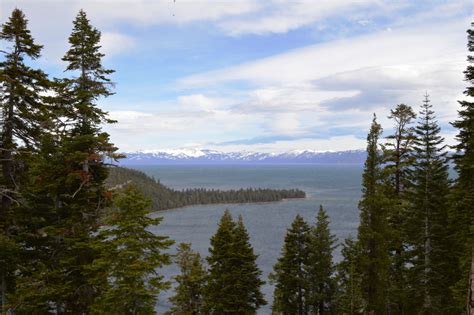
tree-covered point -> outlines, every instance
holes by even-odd
[[[278,189],[256,188],[250,188],[234,190],[226,190],[198,188],[188,189],[180,191],[169,188],[162,184],[157,180],[140,171],[121,167],[112,167],[107,181],[108,187],[121,187],[133,182],[146,196],[152,199],[152,206],[153,210],[162,210],[175,208],[192,205],[203,204],[238,203],[269,202],[280,201],[286,199],[305,198],[305,192],[298,189]]]

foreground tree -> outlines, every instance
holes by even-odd
[[[474,102],[468,100],[464,100],[459,102],[461,106],[459,113],[459,119],[452,124],[458,129],[457,139],[459,143],[455,146],[456,152],[454,156],[455,167],[458,176],[453,191],[451,201],[452,205],[451,209],[450,218],[452,235],[455,242],[452,251],[458,261],[457,276],[457,283],[453,288],[454,294],[457,300],[457,304],[459,308],[467,308],[468,314],[474,313],[474,166]],[[469,84],[464,93],[468,98],[474,97],[474,56],[469,54],[468,59],[469,64],[465,72],[465,79]],[[474,28],[467,31],[468,35],[468,49],[470,53],[474,53]],[[466,292],[468,292],[468,297],[466,300]],[[474,27],[474,23],[470,25]]]
[[[360,225],[358,231],[358,241],[360,245],[359,273],[361,277],[362,295],[366,305],[365,313],[381,314],[385,311],[385,307],[387,298],[387,291],[389,284],[388,275],[389,265],[388,246],[387,241],[389,236],[388,233],[387,213],[389,205],[382,183],[382,174],[381,165],[382,161],[378,146],[378,140],[382,130],[381,126],[377,122],[374,114],[374,118],[367,139],[367,158],[365,164],[363,175],[362,190],[362,198],[359,204],[360,214]]]
[[[207,284],[204,291],[204,303],[207,311],[211,314],[255,314],[257,309],[261,306],[265,304],[260,288],[263,283],[260,279],[261,271],[257,269],[256,260],[257,256],[253,252],[248,235],[241,219],[236,224],[233,220],[230,212],[226,210],[220,221],[216,234],[211,239],[211,246],[209,250],[210,254],[207,258],[209,266],[209,274],[207,280]]]
[[[167,314],[186,315],[193,315],[204,314],[203,307],[203,287],[204,289],[207,274],[202,264],[202,261],[199,253],[192,251],[190,243],[181,243],[178,248],[178,252],[176,255],[176,262],[180,269],[180,274],[175,277],[177,284],[174,296],[169,299],[173,306]]]
[[[301,216],[297,215],[294,220],[291,226],[287,231],[284,242],[281,255],[274,267],[274,271],[270,276],[271,281],[275,285],[274,298],[272,309],[272,314],[296,314],[300,315],[307,314],[309,310],[308,301],[309,286],[306,268],[308,264],[308,254],[309,234],[310,228]]]
[[[408,299],[406,294],[407,276],[406,268],[407,260],[404,245],[406,241],[404,232],[405,218],[407,214],[408,208],[405,195],[408,184],[408,174],[413,162],[413,145],[415,137],[412,122],[417,117],[411,106],[404,104],[398,104],[396,108],[391,110],[388,118],[394,122],[394,133],[387,137],[388,142],[384,145],[384,166],[383,170],[385,174],[387,187],[386,194],[391,200],[390,212],[386,214],[388,219],[388,223],[390,228],[389,247],[390,257],[390,288],[389,303],[388,307],[391,313],[404,314]]]
[[[320,205],[315,226],[310,228],[308,247],[308,260],[305,269],[307,274],[309,287],[308,298],[308,303],[310,314],[335,314],[335,303],[336,283],[333,275],[335,268],[332,259],[332,254],[336,240],[334,235],[331,234],[329,227],[329,217]]]
[[[428,95],[426,95],[420,112],[419,121],[415,130],[416,139],[414,141],[414,165],[410,175],[410,190],[408,196],[410,203],[410,211],[408,212],[406,228],[409,247],[410,263],[413,266],[410,271],[410,296],[412,301],[410,309],[421,314],[444,314],[456,312],[449,307],[454,303],[451,302],[449,289],[450,285],[450,271],[452,267],[448,232],[446,228],[448,224],[448,205],[447,198],[449,191],[448,166],[446,160],[445,146],[443,144],[443,138],[439,135],[440,129],[436,121]]]
[[[0,63],[0,153],[0,243],[0,293],[2,312],[5,311],[7,293],[13,292],[16,264],[14,259],[18,257],[18,246],[12,238],[16,226],[15,212],[22,200],[20,191],[27,167],[24,158],[36,149],[36,144],[44,127],[43,124],[46,120],[47,114],[41,95],[48,85],[47,76],[40,70],[34,69],[27,65],[25,60],[34,60],[40,57],[42,46],[35,43],[27,26],[28,22],[21,10],[14,9],[8,21],[1,26],[0,39],[5,42],[1,44],[6,50],[1,50],[3,57]]]
[[[158,268],[171,263],[170,256],[164,253],[173,243],[168,237],[156,235],[150,231],[150,227],[155,227],[162,221],[161,217],[153,218],[149,217],[151,202],[133,187],[129,187],[114,197],[113,205],[104,222],[109,226],[101,230],[96,245],[100,255],[90,267],[104,274],[98,279],[102,282],[93,284],[99,288],[100,294],[91,309],[100,314],[153,314],[158,294],[169,287],[169,283],[163,281],[163,276],[158,273]]]

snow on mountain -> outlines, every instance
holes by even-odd
[[[365,160],[366,156],[365,150],[355,150],[332,152],[334,151],[295,150],[283,153],[268,153],[244,151],[238,152],[221,152],[213,150],[201,149],[165,149],[163,150],[148,150],[133,152],[125,152],[126,158],[119,161],[119,165],[164,165],[177,164],[181,165],[188,164],[213,164],[217,165],[226,164],[363,164]]]

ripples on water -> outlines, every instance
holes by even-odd
[[[217,224],[225,209],[229,209],[234,217],[241,215],[249,232],[255,252],[259,255],[258,263],[263,273],[264,280],[268,282],[267,278],[279,256],[285,233],[296,215],[301,214],[309,223],[314,223],[316,214],[321,203],[331,218],[331,229],[341,242],[350,234],[355,235],[358,223],[358,214],[357,205],[361,192],[361,178],[362,166],[348,165],[290,165],[286,166],[146,166],[137,168],[159,179],[164,184],[176,189],[202,187],[220,189],[232,189],[252,187],[273,188],[299,188],[306,192],[307,198],[303,200],[292,200],[273,203],[216,205],[194,206],[160,212],[157,214],[165,219],[154,231],[161,235],[167,235],[177,243],[184,242],[192,243],[192,247],[204,257],[208,255],[209,239],[216,232]],[[273,289],[268,283],[262,288],[269,304],[260,310],[258,314],[269,314]],[[170,291],[161,294],[157,309],[160,313],[169,307],[167,299],[174,292]],[[173,265],[160,270],[169,279],[180,271]],[[336,261],[341,258],[337,250],[334,257]],[[175,252],[174,246],[171,252]]]

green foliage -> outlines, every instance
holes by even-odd
[[[294,220],[290,228],[287,230],[281,255],[274,267],[274,271],[270,276],[271,282],[275,285],[274,298],[272,309],[272,314],[299,314],[297,315],[307,314],[309,308],[308,303],[309,283],[306,269],[308,265],[308,246],[310,238],[309,235],[310,227],[301,216],[297,215]]]
[[[168,283],[163,281],[163,276],[158,273],[158,268],[171,263],[170,256],[163,252],[174,243],[165,236],[156,235],[148,229],[153,226],[157,226],[163,218],[151,218],[149,215],[151,202],[133,187],[129,187],[114,197],[113,206],[104,220],[107,225],[101,229],[94,245],[100,254],[93,262],[90,268],[96,272],[103,273],[103,277],[93,279],[102,281],[96,284],[100,294],[91,308],[96,312],[106,314],[153,314],[158,293],[169,287]]]
[[[462,109],[458,112],[459,118],[452,125],[459,130],[456,138],[459,143],[455,146],[456,152],[454,156],[455,167],[458,176],[450,200],[451,205],[450,210],[450,223],[453,242],[452,253],[458,262],[456,273],[457,277],[457,283],[453,288],[453,292],[457,301],[457,306],[461,309],[465,308],[466,303],[466,299],[469,271],[471,263],[474,259],[474,144],[474,102],[468,100],[458,101]],[[464,72],[465,76],[465,81],[469,84],[463,94],[470,98],[474,97],[474,55],[468,55],[468,64],[467,68]],[[474,53],[474,23],[471,23],[471,29],[467,29],[468,37],[468,49],[470,53]]]
[[[359,243],[349,236],[342,245],[341,253],[342,257],[341,261],[337,266],[338,295],[337,298],[337,309],[340,314],[348,315],[359,314],[363,313],[364,305],[361,289],[361,276],[358,269],[360,253]]]
[[[330,233],[329,224],[329,218],[321,205],[317,215],[316,225],[309,230],[308,253],[308,260],[305,269],[307,274],[309,286],[308,295],[308,303],[310,314],[335,314],[335,304],[336,282],[334,275],[335,267],[332,260],[332,253],[335,247],[336,240],[335,236]]]
[[[154,210],[163,210],[199,204],[238,203],[265,202],[280,201],[284,199],[301,198],[305,198],[305,192],[297,189],[281,189],[277,190],[273,189],[252,188],[244,189],[223,191],[214,189],[205,189],[201,188],[178,191],[165,186],[158,181],[137,170],[119,167],[112,167],[106,184],[110,187],[122,186],[132,182],[143,191],[146,195],[152,199]]]
[[[389,202],[384,192],[382,183],[383,177],[381,167],[382,158],[378,149],[378,140],[382,130],[381,126],[377,122],[374,114],[374,118],[367,139],[367,157],[363,174],[362,190],[363,194],[359,204],[360,214],[360,225],[358,231],[358,241],[360,244],[360,256],[358,270],[361,277],[362,295],[365,301],[366,307],[365,312],[383,313],[385,309],[385,305],[387,296],[388,282],[389,259],[388,252],[388,231],[387,214],[389,207]]]
[[[185,315],[193,315],[204,314],[203,305],[203,289],[206,283],[206,279],[207,273],[203,266],[201,258],[199,254],[191,250],[191,245],[187,243],[181,243],[178,247],[178,252],[175,261],[180,268],[180,274],[174,278],[177,283],[174,296],[170,298],[170,302],[172,302],[173,306],[166,314]]]
[[[265,283],[260,279],[261,273],[256,264],[257,257],[254,253],[250,243],[248,234],[241,219],[235,224],[230,213],[227,209],[220,221],[217,231],[211,239],[211,246],[209,250],[210,254],[207,258],[209,266],[209,274],[207,280],[207,284],[204,291],[204,302],[207,313],[214,314],[255,314],[258,308],[266,303],[259,288]]]
[[[47,109],[40,94],[48,87],[47,76],[40,70],[31,68],[26,62],[39,58],[42,46],[35,43],[28,28],[28,22],[21,10],[15,9],[8,20],[1,26],[0,39],[5,50],[0,51],[4,57],[0,61],[0,201],[0,252],[11,253],[12,248],[20,249],[14,237],[16,226],[15,212],[22,200],[21,189],[24,180],[27,176],[27,164],[26,160],[31,152],[36,150],[35,146],[43,131],[47,118]],[[6,294],[13,293],[16,264],[20,258],[16,255],[2,256],[0,271],[0,296],[2,308],[6,305]]]
[[[439,134],[440,128],[437,123],[427,94],[419,114],[419,121],[415,129],[414,152],[414,164],[409,176],[410,182],[407,197],[410,203],[410,210],[407,214],[405,230],[411,267],[409,271],[410,277],[410,295],[411,305],[410,309],[420,314],[443,314],[455,312],[449,307],[453,304],[450,298],[450,266],[454,264],[450,257],[450,245],[447,227],[448,223],[448,207],[447,198],[449,190],[448,167],[446,157],[445,146],[442,145],[444,140]]]

